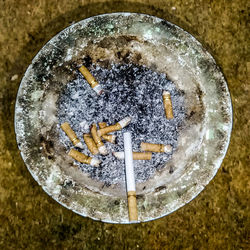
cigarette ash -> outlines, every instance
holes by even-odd
[[[89,129],[92,123],[105,122],[109,125],[114,124],[129,115],[132,119],[131,123],[121,131],[114,132],[117,137],[117,144],[113,144],[104,141],[109,153],[107,156],[98,155],[94,156],[102,161],[100,167],[94,167],[74,161],[78,166],[92,178],[104,182],[107,186],[125,181],[125,173],[124,160],[118,160],[111,153],[115,151],[124,151],[123,144],[123,132],[128,131],[132,132],[133,151],[140,151],[140,143],[144,142],[168,144],[172,145],[174,150],[176,149],[178,140],[178,129],[181,125],[185,117],[184,101],[184,97],[182,92],[176,89],[175,85],[167,79],[166,75],[155,72],[143,66],[131,64],[112,64],[109,69],[93,64],[88,68],[102,86],[105,91],[100,97],[95,93],[83,76],[79,73],[74,81],[68,83],[65,87],[58,100],[58,116],[60,123],[68,121],[75,132],[84,145],[84,149],[80,151],[86,154],[91,155],[86,146],[83,139],[83,133],[90,133]],[[163,168],[165,164],[171,157],[172,153],[153,153],[152,160],[144,160],[134,161],[135,175],[136,182],[144,182],[154,174],[157,169]],[[163,105],[162,96],[163,89],[169,91],[171,95],[174,115],[174,119],[170,120],[166,119]],[[67,150],[72,149],[72,144],[68,138],[58,125],[60,140]]]

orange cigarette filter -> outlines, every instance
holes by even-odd
[[[170,94],[169,92],[164,90],[163,93],[163,101],[165,112],[166,118],[168,119],[172,119],[174,118],[173,113],[172,103]]]
[[[66,122],[62,124],[61,125],[62,130],[66,133],[69,138],[75,146],[83,149],[83,145],[82,144],[71,127],[70,127],[69,123]]]
[[[142,142],[140,146],[142,151],[146,151],[162,153],[170,153],[172,150],[172,146],[170,145],[158,144],[148,143]]]
[[[101,162],[97,159],[90,157],[74,149],[71,149],[68,154],[70,156],[74,159],[82,163],[94,166],[96,167],[100,165]]]
[[[99,152],[99,151],[95,142],[91,136],[90,134],[84,134],[83,137],[86,144],[90,152],[94,155],[98,154]]]
[[[97,147],[99,151],[102,155],[107,155],[108,153],[106,148],[104,144],[101,139],[101,138],[97,133],[97,129],[96,124],[92,124],[91,130],[91,134],[95,143],[96,143]]]
[[[101,86],[94,77],[85,66],[81,66],[79,69],[79,70],[81,73],[85,78],[88,82],[92,89],[99,95],[103,92],[103,90]]]
[[[128,191],[127,195],[128,199],[128,204],[129,216],[129,220],[132,221],[138,221],[138,212],[137,208],[136,193],[135,191]]]

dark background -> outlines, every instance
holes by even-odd
[[[249,245],[249,179],[250,153],[249,144],[250,111],[248,103],[250,86],[248,80],[250,73],[249,44],[249,34],[247,1],[203,0],[164,0],[113,1],[25,0],[0,0],[0,249],[154,249],[247,249]],[[161,17],[180,26],[193,35],[203,44],[214,57],[225,75],[231,93],[234,111],[234,123],[230,146],[227,154],[221,167],[216,176],[200,195],[186,206],[166,217],[151,222],[134,225],[115,225],[96,222],[90,219],[81,217],[63,207],[50,198],[32,178],[25,166],[20,156],[16,146],[13,122],[15,99],[19,84],[26,69],[35,55],[48,40],[64,28],[72,23],[93,15],[118,11],[141,12]]]

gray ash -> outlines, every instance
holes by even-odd
[[[132,122],[125,128],[121,131],[115,132],[117,136],[117,144],[105,143],[109,153],[107,156],[97,155],[96,158],[100,159],[102,163],[98,168],[76,162],[77,165],[92,178],[103,182],[107,185],[119,183],[125,181],[125,172],[124,161],[116,159],[111,153],[115,151],[124,151],[123,144],[123,132],[130,131],[132,135],[133,145],[133,151],[140,151],[140,142],[146,142],[168,144],[172,145],[174,150],[177,148],[178,128],[182,123],[185,117],[184,102],[183,94],[177,90],[175,86],[171,81],[167,79],[165,74],[160,74],[142,66],[131,64],[114,64],[110,65],[110,69],[103,68],[98,65],[92,64],[89,68],[90,72],[95,76],[105,91],[101,96],[97,96],[83,76],[79,73],[74,81],[67,84],[58,101],[58,116],[60,124],[68,121],[84,145],[83,153],[91,155],[84,143],[82,135],[89,132],[89,128],[92,123],[105,122],[109,125],[114,124],[127,116],[132,117]],[[145,181],[153,175],[157,169],[163,168],[165,164],[171,157],[172,153],[153,153],[152,160],[138,161],[134,161],[136,183]],[[163,90],[167,90],[171,93],[174,115],[174,119],[168,121],[165,116],[162,98],[162,94]],[[58,126],[61,144],[62,142],[68,151],[72,146],[72,144],[66,135]]]

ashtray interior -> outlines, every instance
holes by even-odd
[[[51,39],[38,53],[27,70],[18,91],[15,116],[15,128],[18,145],[25,163],[32,175],[48,194],[60,203],[79,214],[103,221],[117,223],[129,223],[128,218],[124,166],[124,161],[113,158],[112,151],[123,151],[122,132],[131,130],[133,138],[133,150],[139,151],[141,141],[169,144],[174,148],[171,153],[163,154],[153,153],[152,160],[135,161],[136,184],[139,216],[139,221],[147,221],[161,217],[174,211],[196,197],[215,175],[225,155],[229,142],[232,123],[232,113],[230,95],[224,78],[211,55],[192,36],[175,25],[158,18],[142,14],[114,13],[89,18],[67,28]],[[69,122],[79,138],[83,141],[82,134],[89,132],[89,128],[92,123],[105,122],[112,125],[126,116],[132,117],[131,124],[122,131],[116,133],[117,139],[116,144],[106,143],[109,153],[106,157],[98,156],[102,163],[98,168],[78,163],[66,154],[73,145],[59,126],[64,122]],[[106,91],[98,97],[78,70],[82,64],[87,67]],[[174,119],[166,120],[162,103],[162,90],[168,90],[171,94],[173,103]],[[86,145],[82,152],[88,153]]]

